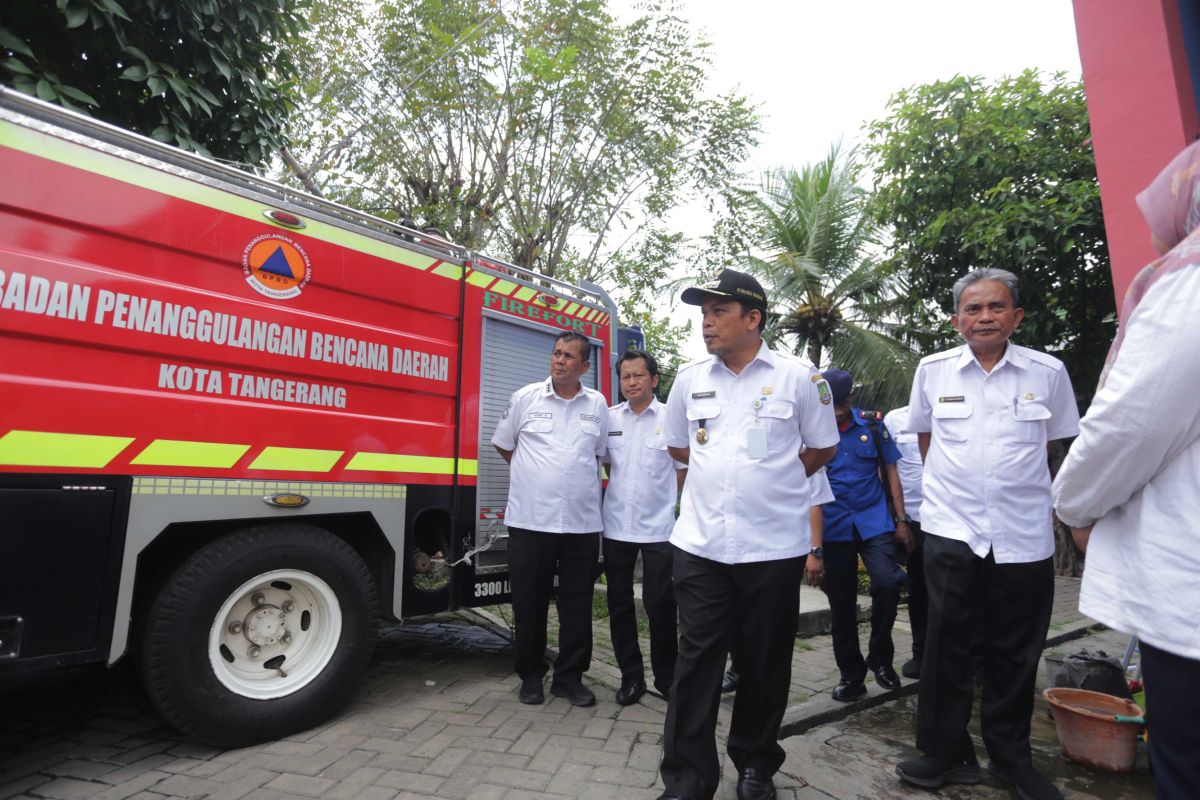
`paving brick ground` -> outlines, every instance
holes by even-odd
[[[517,700],[509,640],[479,617],[466,613],[384,628],[367,683],[351,707],[326,724],[287,739],[238,750],[218,750],[186,741],[160,720],[127,666],[60,673],[30,685],[0,687],[0,799],[91,800],[194,798],[269,800],[312,797],[333,800],[407,800],[422,797],[519,800],[523,798],[650,799],[661,793],[657,772],[666,702],[652,695],[631,708],[616,706],[612,694],[619,683],[605,622],[596,623],[596,660],[589,676],[600,702],[582,710],[549,695],[543,707],[522,706]],[[803,718],[810,703],[818,707],[837,680],[827,635],[797,640],[794,668],[792,718]],[[1058,632],[1078,629],[1077,582],[1060,580],[1054,623]],[[803,777],[806,764],[789,762],[777,779],[782,799],[812,796]],[[903,616],[896,630],[897,659],[908,651],[907,624]],[[726,762],[726,778],[718,797],[735,798],[733,768]],[[723,700],[720,727],[727,726],[731,700]]]

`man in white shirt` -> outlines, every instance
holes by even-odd
[[[491,441],[511,467],[509,495],[504,519],[509,533],[509,563],[515,630],[515,668],[522,682],[519,698],[525,704],[542,704],[548,608],[554,577],[558,574],[559,651],[550,692],[580,706],[594,705],[594,695],[581,681],[590,664],[592,645],[591,603],[602,527],[598,460],[604,453],[608,423],[607,403],[601,393],[583,386],[580,379],[589,369],[591,343],[579,333],[565,332],[555,339],[548,380],[530,384],[514,393]]]
[[[902,491],[905,512],[912,537],[912,547],[907,556],[908,594],[908,609],[912,635],[912,657],[902,665],[901,674],[912,679],[919,679],[925,639],[927,615],[927,593],[922,562],[924,535],[921,528],[922,478],[924,466],[916,434],[906,430],[910,407],[904,406],[887,412],[883,422],[902,457],[896,464]]]
[[[1022,319],[1016,275],[1000,269],[977,269],[955,282],[953,324],[967,344],[923,359],[914,375],[908,430],[916,432],[924,461],[922,514],[928,606],[928,623],[918,700],[917,748],[925,755],[899,763],[896,772],[904,782],[932,789],[947,783],[979,783],[982,778],[967,727],[972,711],[972,681],[969,645],[973,613],[978,607],[985,640],[981,721],[992,773],[1013,783],[1025,800],[1061,800],[1061,792],[1032,765],[1029,737],[1036,677],[1052,611],[1054,538],[1051,521],[1047,442],[1078,433],[1078,413],[1069,377],[1059,359],[1008,342]]]
[[[672,585],[670,534],[674,524],[676,499],[686,473],[686,465],[673,459],[667,450],[664,429],[666,407],[653,394],[659,383],[658,365],[653,356],[639,349],[623,352],[616,367],[625,401],[610,408],[607,453],[609,480],[603,503],[604,536],[603,547],[612,643],[623,681],[615,699],[621,706],[636,703],[646,691],[645,672],[639,644],[633,589],[634,568],[640,551],[643,565],[642,597],[650,628],[650,657],[656,690],[666,697],[671,687],[677,650],[677,610]]]
[[[702,335],[711,356],[680,369],[668,399],[667,444],[673,457],[690,465],[678,519],[672,531],[674,585],[680,620],[680,644],[664,733],[663,798],[711,799],[720,781],[715,729],[723,667],[731,644],[738,652],[741,677],[726,748],[739,774],[737,794],[740,800],[770,800],[776,796],[772,777],[785,759],[777,738],[789,691],[791,660],[798,620],[799,584],[810,549],[808,477],[833,457],[838,440],[828,385],[810,364],[770,349],[760,337],[767,301],[759,281],[743,273],[725,269],[713,283],[684,290],[682,301],[703,307]]]

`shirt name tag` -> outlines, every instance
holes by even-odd
[[[699,392],[694,392],[690,395],[692,399],[706,399],[715,398],[716,394],[715,390],[709,390],[711,391]]]
[[[598,424],[600,421],[600,417],[595,415],[585,414],[580,414],[580,420],[593,422]]]
[[[529,418],[534,419],[553,419],[553,412],[529,412]]]
[[[950,403],[959,402],[965,402],[965,396],[943,396],[938,398],[938,402]]]
[[[623,431],[609,431],[607,436],[621,436],[623,435]]]

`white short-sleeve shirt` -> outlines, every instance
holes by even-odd
[[[681,501],[680,515],[672,531],[671,543],[693,555],[728,564],[795,558],[810,552],[811,540],[808,517],[812,493],[799,454],[802,447],[821,448],[837,445],[839,438],[828,386],[811,365],[793,356],[774,352],[763,342],[754,360],[735,375],[716,355],[681,368],[667,402],[667,444],[673,447],[690,447],[689,470]]]
[[[833,492],[826,473],[826,469],[823,467],[809,477],[810,493],[810,505],[823,505],[827,503],[834,502],[836,498]]]
[[[922,528],[929,533],[966,542],[980,558],[991,550],[997,563],[1025,563],[1049,558],[1054,552],[1047,442],[1077,435],[1079,418],[1071,383],[1062,362],[1054,357],[1010,343],[1001,360],[986,373],[966,345],[921,359],[914,378],[907,429],[915,433],[932,432],[923,477]]]
[[[551,378],[541,382],[530,384],[515,392],[492,437],[492,444],[513,452],[510,464],[510,485],[504,523],[510,527],[557,533],[587,533],[602,531],[598,456],[604,455],[608,425],[608,407],[602,394],[585,386],[569,401],[554,393]]]
[[[917,433],[905,429],[908,423],[909,407],[905,406],[888,412],[884,418],[884,424],[901,455],[900,459],[896,464],[898,475],[901,483],[905,512],[912,521],[921,523],[921,507],[923,499],[922,486],[924,466],[921,458]]]
[[[668,541],[674,524],[677,489],[676,470],[686,469],[686,465],[674,460],[668,453],[664,427],[667,407],[652,397],[650,404],[638,415],[626,401],[610,408],[606,460],[609,464],[609,479],[603,502],[604,537],[616,540],[643,543]]]

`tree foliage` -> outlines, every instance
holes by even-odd
[[[384,0],[372,8],[349,9],[354,21],[337,8],[348,0],[319,0],[313,14],[314,33],[302,46],[303,83],[308,100],[293,129],[304,179],[323,192],[384,215],[439,227],[465,247],[489,250],[520,265],[561,277],[604,279],[614,253],[633,253],[646,248],[675,259],[680,241],[660,232],[665,213],[694,193],[725,186],[753,142],[758,117],[743,96],[706,96],[707,47],[668,9],[648,4],[633,23],[618,22],[602,0],[531,0],[501,5],[485,0]],[[671,267],[669,263],[640,265],[653,272]]]
[[[979,78],[961,77],[903,90],[890,100],[888,116],[870,126],[868,148],[876,176],[874,215],[893,233],[886,264],[909,285],[908,317],[920,325],[941,328],[940,346],[957,340],[949,325],[953,282],[972,268],[996,266],[1018,274],[1026,317],[1015,338],[1025,345],[1057,354],[1068,366],[1081,402],[1089,400],[1115,327],[1113,290],[1083,86],[1061,74],[1047,76],[1028,71],[990,84]]]
[[[765,176],[759,189],[746,197],[751,240],[757,243],[746,259],[749,269],[763,284],[771,304],[765,336],[790,345],[820,367],[836,366],[851,372],[860,388],[856,392],[865,401],[887,408],[905,404],[917,356],[908,343],[912,331],[900,323],[901,288],[889,275],[876,255],[879,230],[866,212],[868,195],[858,184],[859,170],[853,153],[844,153],[835,145],[825,159],[798,169],[779,169]]]
[[[7,0],[0,4],[0,80],[21,91],[178,146],[238,162],[263,163],[280,144],[292,94],[290,83],[295,71],[284,43],[300,33],[304,19],[296,12],[305,0]]]

